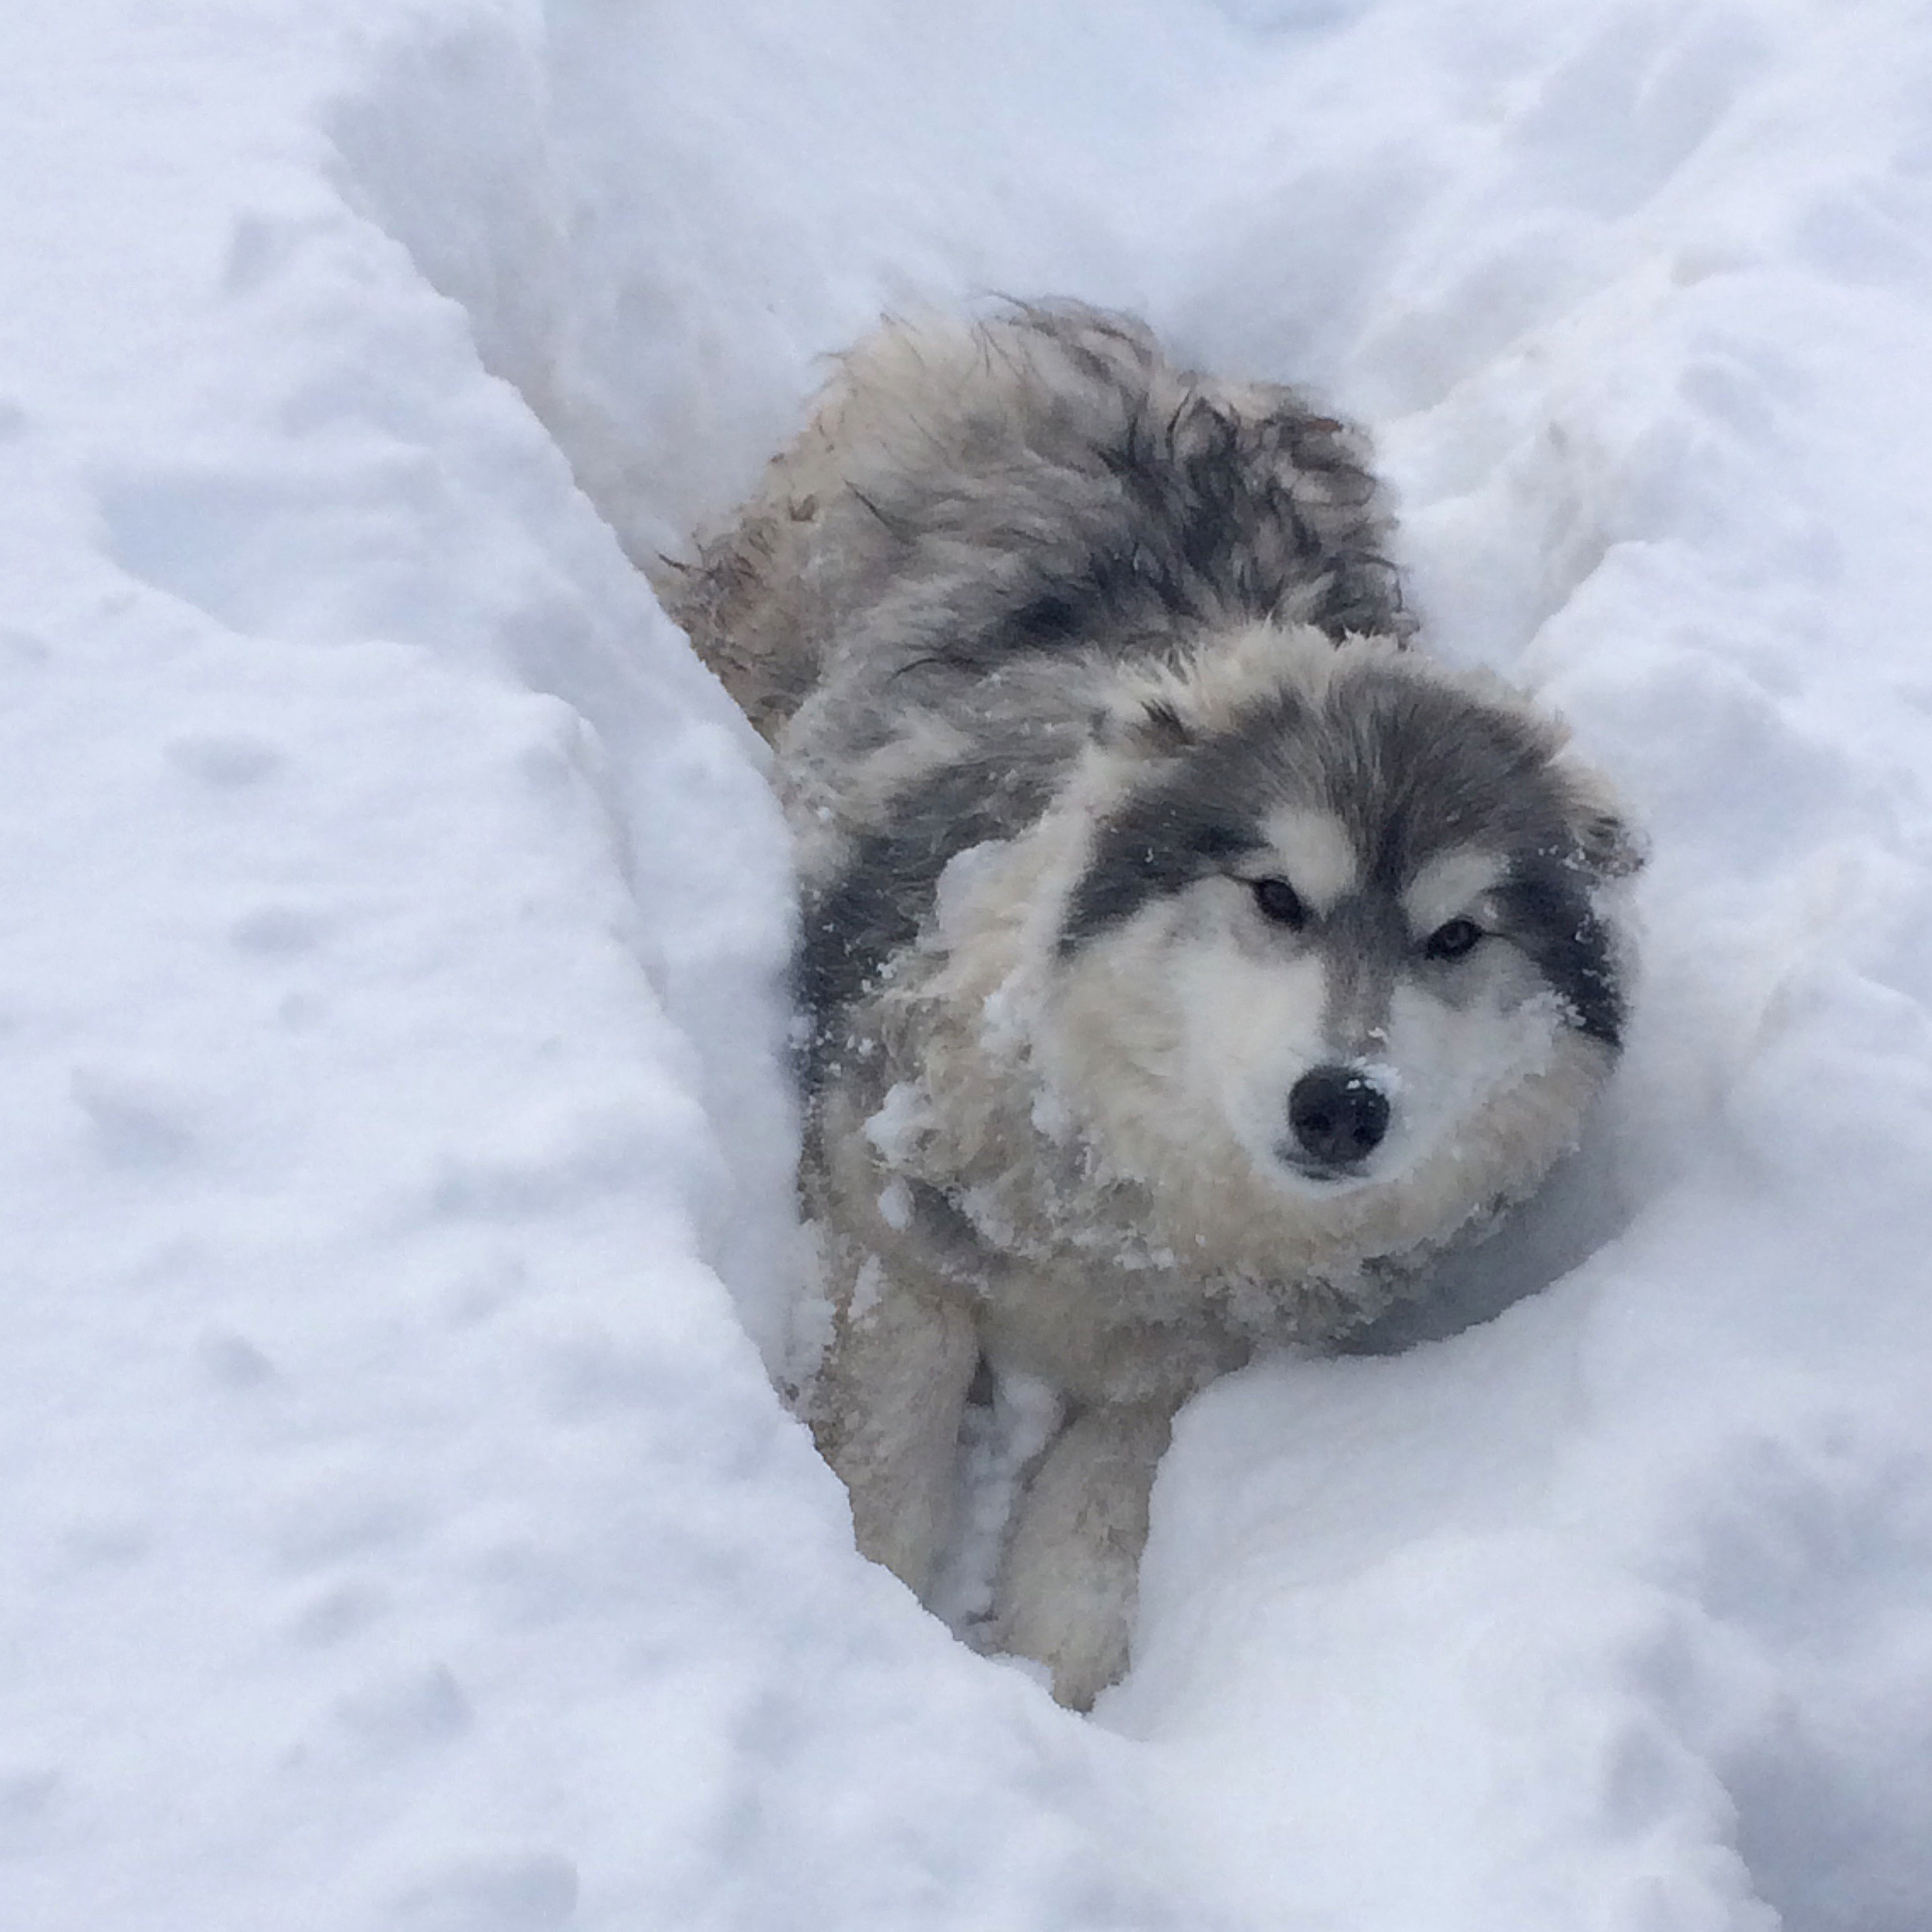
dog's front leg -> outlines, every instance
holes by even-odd
[[[862,1554],[885,1565],[923,1598],[949,1527],[954,1499],[956,1454],[961,1419],[980,1350],[971,1312],[949,1298],[878,1277],[883,1265],[874,1257],[866,1261],[860,1278],[871,1292],[855,1294],[838,1316],[830,1354],[816,1381],[812,1402],[814,1432],[821,1451],[850,1492],[856,1543]]]
[[[999,1578],[995,1646],[1048,1664],[1057,1701],[1081,1711],[1125,1669],[1137,1590],[1138,1563],[1148,1532],[1149,1496],[1155,1470],[1170,1438],[1172,1412],[1166,1404],[1099,1406],[1080,1415],[1048,1449],[1019,1505]]]

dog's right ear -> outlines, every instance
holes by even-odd
[[[1597,878],[1606,879],[1629,878],[1642,870],[1648,859],[1648,842],[1619,811],[1600,807],[1587,814],[1578,826],[1579,843],[1586,864]]]
[[[1177,757],[1191,748],[1196,742],[1194,732],[1175,705],[1166,697],[1156,697],[1103,708],[1095,713],[1091,725],[1093,740],[1105,748],[1129,755],[1151,758]]]
[[[1578,858],[1588,874],[1599,881],[1626,878],[1642,870],[1648,856],[1647,841],[1630,821],[1605,778],[1593,769],[1567,756],[1556,766],[1563,783],[1570,829]]]

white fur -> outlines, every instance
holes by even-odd
[[[1329,910],[1358,882],[1359,861],[1344,827],[1331,813],[1283,807],[1270,814],[1263,826],[1271,847],[1271,861],[1256,859],[1248,862],[1247,874],[1258,878],[1275,874],[1285,877],[1312,909],[1319,913]]]
[[[1470,847],[1446,852],[1425,865],[1407,886],[1401,897],[1413,934],[1421,938],[1456,916],[1472,916],[1478,925],[1484,923],[1481,898],[1501,882],[1508,867],[1504,856]]]

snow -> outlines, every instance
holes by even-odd
[[[1002,0],[950,9],[897,0],[73,0],[0,21],[0,1125],[6,1345],[0,1370],[0,1923],[43,1932],[795,1926],[1419,1932],[1919,1932],[1932,1919],[1932,683],[1916,622],[1932,473],[1932,24],[1904,0],[1827,10],[1792,0]],[[776,1396],[805,1268],[786,1189],[793,1129],[779,1070],[788,875],[755,743],[654,606],[636,564],[732,501],[841,346],[882,309],[998,289],[1133,305],[1201,362],[1309,382],[1374,424],[1405,507],[1404,560],[1435,648],[1530,683],[1562,707],[1650,829],[1639,1023],[1601,1131],[1544,1202],[1447,1282],[1432,1338],[1404,1352],[1256,1366],[1185,1413],[1157,1488],[1135,1670],[1088,1723],[1058,1711],[1024,1670],[975,1656],[852,1551],[842,1495]]]

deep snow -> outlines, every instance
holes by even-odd
[[[1921,1932],[1932,1920],[1932,676],[1915,622],[1932,464],[1932,22],[1904,0],[1831,8],[1790,0],[1001,0],[953,10],[901,0],[73,0],[0,21],[0,982],[7,1340],[0,1370],[0,1924],[51,1932],[521,1932],[523,1928],[1299,1928],[1315,1932]],[[1402,1353],[1255,1368],[1189,1411],[1158,1488],[1135,1672],[1084,1724],[1017,1669],[974,1657],[852,1552],[841,1494],[766,1381],[790,1345],[789,1119],[777,1065],[786,872],[753,740],[653,605],[636,565],[743,489],[838,347],[884,306],[999,290],[1132,305],[1198,361],[1315,384],[1375,425],[1405,506],[1405,559],[1435,647],[1527,680],[1561,706],[1649,824],[1646,984],[1632,1054],[1597,1136],[1548,1201],[1446,1283],[1440,1339]]]

